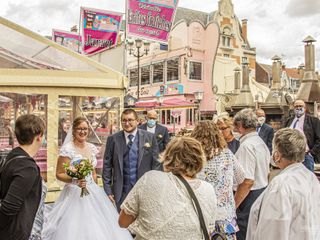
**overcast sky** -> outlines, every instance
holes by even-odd
[[[271,58],[276,54],[280,56],[288,67],[296,67],[304,62],[304,45],[302,41],[306,36],[311,35],[317,40],[316,44],[316,68],[320,71],[320,0],[233,0],[235,12],[239,19],[248,19],[248,38],[252,47],[256,47],[257,51],[257,61],[268,64],[272,63]],[[71,26],[79,24],[79,12],[80,6],[90,7],[121,12],[125,12],[125,0],[0,0],[0,15],[31,30],[43,35],[51,35],[52,28],[57,28],[63,30],[69,30]],[[179,6],[206,12],[211,12],[217,10],[218,6],[218,0],[179,0]]]

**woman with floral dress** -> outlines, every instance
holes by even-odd
[[[242,183],[244,179],[244,171],[232,152],[228,148],[225,140],[217,125],[210,121],[202,121],[204,122],[199,122],[192,132],[190,136],[201,142],[207,159],[207,164],[197,176],[200,179],[211,183],[215,190],[217,197],[217,212],[216,231],[217,231],[225,235],[226,239],[236,239],[236,232],[238,229],[236,222],[236,212],[233,194],[233,185]]]

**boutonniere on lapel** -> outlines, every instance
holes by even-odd
[[[160,133],[157,137],[160,139],[164,138],[163,137]]]
[[[151,144],[147,142],[147,143],[144,144],[145,149],[146,148],[150,148],[151,146]]]

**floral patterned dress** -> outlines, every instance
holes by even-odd
[[[214,156],[211,160],[209,160],[197,177],[202,180],[209,182],[214,187],[217,198],[217,217],[218,221],[226,221],[232,224],[237,230],[236,219],[236,214],[235,203],[233,193],[233,186],[242,183],[244,180],[244,172],[240,164],[233,154],[230,150],[226,148],[221,151],[219,155]]]

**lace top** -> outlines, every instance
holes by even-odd
[[[183,239],[187,240],[204,239],[196,210],[190,197],[185,187],[176,176],[170,173],[166,173],[158,171],[149,171],[141,178],[130,192],[121,207],[128,214],[136,216],[136,221],[128,227],[136,236],[136,240],[170,240]],[[188,181],[194,191],[202,210],[208,231],[212,231],[214,228],[216,209],[216,197],[213,187],[209,184],[198,179]]]
[[[70,159],[70,163],[71,165],[76,161],[80,159],[89,159],[92,163],[93,167],[97,166],[97,162],[96,155],[98,154],[98,150],[94,145],[90,143],[86,143],[84,150],[82,150],[76,147],[72,141],[71,141],[61,147],[60,151],[59,156],[66,157]],[[87,182],[89,183],[93,181],[92,177],[92,173],[86,177]]]
[[[209,160],[202,170],[197,176],[198,178],[211,183],[215,190],[217,197],[218,206],[217,213],[217,220],[226,220],[230,221],[236,217],[234,197],[233,196],[233,184],[237,185],[243,182],[244,178],[244,172],[240,164],[232,152],[228,149],[224,149],[218,156],[214,156],[210,161]]]

